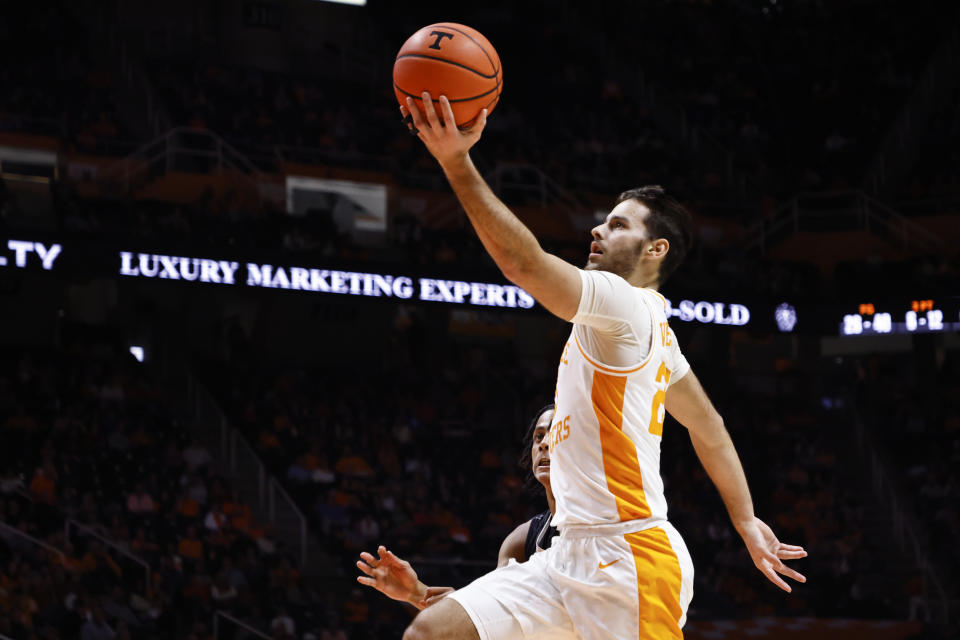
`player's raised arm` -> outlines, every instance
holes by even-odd
[[[770,528],[754,514],[752,499],[739,458],[721,417],[712,404],[693,372],[689,372],[668,388],[664,407],[675,419],[687,428],[697,456],[721,495],[733,524],[744,541],[755,565],[772,582],[789,593],[792,589],[777,573],[787,576],[800,582],[807,581],[804,576],[783,564],[783,560],[801,558],[808,555],[802,547],[780,543]]]
[[[410,97],[406,108],[400,107],[403,115],[410,118],[418,136],[439,163],[485,248],[507,279],[524,289],[552,313],[565,320],[571,319],[577,312],[581,293],[581,281],[578,268],[544,251],[532,233],[491,190],[473,164],[468,151],[479,139],[486,122],[486,109],[481,113],[473,127],[463,130],[457,129],[449,101],[440,95],[440,114],[434,107],[429,93],[423,92],[424,116]]]

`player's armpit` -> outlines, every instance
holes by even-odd
[[[498,568],[507,565],[510,559],[514,559],[518,562],[523,562],[527,560],[525,549],[525,544],[530,525],[530,520],[516,527],[504,540],[500,548],[498,556]]]

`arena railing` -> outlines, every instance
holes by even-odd
[[[306,518],[276,478],[268,474],[255,451],[246,439],[235,429],[229,427],[229,454],[225,460],[231,474],[239,480],[245,470],[256,468],[256,492],[259,508],[266,513],[269,521],[278,535],[285,539],[296,539],[298,543],[298,561],[302,568],[308,562],[308,535]]]
[[[761,220],[746,231],[747,240],[746,249],[764,253],[771,247],[800,231],[822,232],[860,230],[875,233],[885,234],[904,247],[935,253],[942,245],[940,238],[919,224],[905,217],[891,207],[859,190],[842,190],[805,193],[800,193],[779,207],[770,220]]]
[[[143,593],[146,593],[150,585],[151,575],[151,568],[148,562],[126,550],[113,541],[99,533],[90,527],[78,522],[71,518],[65,518],[64,523],[64,536],[69,541],[71,528],[96,539],[122,556],[130,560],[141,567],[144,572],[144,582]]]
[[[884,497],[884,502],[888,505],[893,529],[894,539],[901,548],[909,548],[923,574],[926,593],[936,596],[940,612],[940,620],[945,626],[950,623],[952,611],[952,602],[929,558],[926,547],[921,541],[921,535],[917,530],[916,520],[904,511],[905,500],[900,489],[892,479],[886,463],[875,445],[871,434],[863,423],[862,417],[858,413],[854,419],[855,432],[859,449],[867,454],[867,458],[875,493]],[[933,608],[933,603],[928,603]]]
[[[0,521],[0,537],[4,537],[8,534],[24,539],[31,543],[59,556],[62,560],[66,560],[66,555],[63,551],[52,546],[35,537],[25,533],[14,527],[4,522]]]
[[[257,637],[267,640],[273,640],[274,637],[259,630],[229,614],[222,610],[216,610],[213,615],[213,634],[214,640],[220,640],[220,619],[222,618],[235,627],[237,627]],[[233,634],[226,637],[237,637]]]
[[[171,129],[100,171],[97,177],[98,181],[122,195],[128,194],[163,176],[168,172],[178,170],[195,173],[211,173],[221,175],[230,175],[256,193],[262,203],[270,192],[259,168],[246,156],[213,132],[180,126]]]
[[[272,526],[277,538],[288,543],[293,542],[297,550],[296,559],[301,568],[307,566],[309,550],[309,538],[306,518],[289,495],[275,478],[270,475],[254,449],[237,429],[231,427],[227,418],[211,395],[192,373],[187,373],[187,399],[198,429],[202,431],[207,445],[215,449],[212,453],[241,495],[253,508],[257,516],[263,518]]]
[[[0,132],[14,132],[65,138],[67,134],[66,123],[66,115],[58,118],[40,117],[22,113],[6,113],[0,120]]]
[[[546,174],[535,165],[524,163],[497,162],[489,171],[483,171],[484,178],[489,184],[492,190],[501,198],[510,199],[512,195],[523,194],[537,200],[542,207],[550,206],[554,213],[561,213],[567,216],[574,226],[590,228],[597,223],[590,217],[593,213],[587,203]],[[451,196],[439,200],[436,205],[424,211],[420,218],[427,226],[446,228],[463,228],[467,223],[467,218],[461,214],[462,206],[455,197]]]

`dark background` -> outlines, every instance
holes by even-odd
[[[497,49],[504,67],[504,93],[473,156],[496,191],[552,252],[582,265],[591,228],[624,188],[660,183],[689,206],[697,223],[696,245],[662,291],[669,299],[745,304],[752,321],[740,327],[670,320],[685,353],[723,417],[743,461],[758,512],[785,542],[805,545],[811,556],[794,564],[810,579],[786,596],[754,569],[679,424],[665,426],[661,467],[671,518],[689,545],[698,572],[686,633],[691,638],[951,638],[957,635],[960,429],[960,253],[960,49],[957,8],[941,2],[857,1],[416,3],[371,2],[362,8],[302,0],[143,2],[6,3],[0,27],[0,253],[9,259],[0,269],[0,634],[12,638],[398,638],[414,612],[354,582],[358,553],[382,543],[411,561],[425,583],[461,586],[493,568],[500,541],[517,525],[545,507],[518,460],[527,423],[553,393],[555,360],[570,328],[542,311],[120,277],[118,250],[506,284],[472,233],[434,161],[401,124],[391,84],[392,59],[407,36],[430,22],[459,21],[483,32]],[[285,180],[292,175],[387,186],[385,224],[379,232],[358,232],[335,195],[301,215],[287,214]],[[943,330],[841,337],[844,316],[890,313],[896,326],[924,304],[943,313]],[[34,254],[17,268],[9,239],[61,244],[64,252],[47,272]],[[778,330],[772,310],[786,302],[798,312],[795,331]]]

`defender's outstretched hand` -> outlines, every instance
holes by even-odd
[[[400,107],[401,113],[413,132],[423,141],[427,148],[443,168],[466,158],[470,148],[479,140],[486,123],[487,109],[482,110],[470,128],[458,129],[448,98],[442,94],[439,98],[440,107],[439,114],[428,91],[422,93],[423,114],[413,99],[407,96],[407,105]]]
[[[423,602],[427,596],[427,588],[419,581],[416,573],[410,563],[397,557],[381,544],[378,548],[379,559],[367,552],[361,552],[361,560],[357,561],[357,567],[366,575],[357,577],[358,582],[376,589],[393,599],[414,604],[423,609]]]
[[[769,580],[782,589],[789,593],[792,589],[777,573],[781,574],[802,583],[806,583],[806,578],[801,574],[783,564],[782,560],[795,559],[806,557],[807,553],[802,547],[780,543],[771,529],[761,520],[755,517],[752,521],[742,527],[740,533],[755,565]]]

